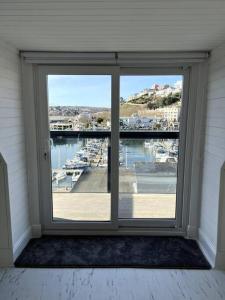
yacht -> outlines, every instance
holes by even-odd
[[[65,169],[79,169],[88,167],[90,164],[89,162],[85,162],[80,160],[67,160],[64,166],[62,167]]]
[[[144,145],[145,148],[152,148],[153,144],[151,141],[145,140]]]
[[[169,157],[169,155],[168,151],[164,150],[166,149],[160,148],[157,150],[156,149],[155,158],[156,162],[158,162],[162,160],[163,159],[165,159]]]
[[[166,156],[165,156],[157,158],[156,162],[163,163],[177,163],[177,159],[176,157],[172,157],[168,155]]]
[[[56,173],[56,171],[52,171],[52,181],[56,180],[57,171]]]
[[[72,182],[77,182],[82,174],[83,173],[83,169],[79,169],[75,171],[74,172],[72,176]]]
[[[55,175],[55,179],[57,183],[62,180],[66,178],[66,176],[67,176],[65,171],[60,171]]]

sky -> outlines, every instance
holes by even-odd
[[[82,106],[105,107],[111,107],[111,75],[48,75],[48,97],[50,106]],[[178,81],[182,80],[182,76],[178,75],[167,75],[154,76],[120,76],[120,97],[126,98],[132,94],[137,93],[146,88],[150,88],[154,83],[174,85]]]

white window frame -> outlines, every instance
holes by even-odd
[[[45,66],[38,66],[37,74],[38,80],[38,100],[36,104],[37,108],[38,133],[39,145],[40,182],[41,190],[41,211],[43,225],[46,230],[58,230],[75,229],[79,230],[114,229],[134,227],[137,228],[169,228],[179,231],[183,229],[182,218],[183,196],[182,198],[183,185],[184,155],[179,155],[177,184],[176,207],[176,214],[175,219],[158,218],[150,219],[118,219],[119,192],[118,185],[119,176],[118,159],[119,137],[119,85],[120,75],[182,75],[185,83],[188,81],[188,70],[184,71],[180,68],[121,68],[113,66],[58,66]],[[111,186],[111,221],[54,221],[52,213],[53,212],[51,192],[51,179],[46,180],[46,174],[51,175],[50,169],[49,140],[48,120],[47,115],[48,108],[47,89],[47,75],[112,75],[111,118],[112,122],[111,131],[111,182],[113,183]],[[185,137],[186,123],[186,107],[188,96],[188,90],[184,88],[183,95],[181,124],[180,133],[180,137]],[[179,138],[179,149],[185,149],[185,139]]]
[[[179,67],[155,68],[150,68],[126,67],[120,69],[120,75],[144,75],[148,76],[161,75],[179,75],[183,76],[183,89],[181,114],[181,118],[179,134],[179,151],[178,164],[176,192],[176,206],[175,219],[158,218],[152,219],[140,219],[136,218],[130,219],[119,219],[119,226],[124,227],[134,227],[149,228],[147,227],[156,228],[170,228],[175,231],[179,232],[183,232],[186,226],[186,222],[185,220],[187,213],[183,212],[183,208],[187,205],[185,197],[183,197],[183,187],[184,175],[185,155],[186,135],[187,121],[188,105],[189,91],[189,80],[190,72],[189,68],[184,69]]]
[[[40,173],[41,203],[41,210],[42,220],[44,228],[48,230],[61,229],[87,229],[91,230],[102,229],[116,229],[118,226],[118,212],[117,201],[114,200],[118,192],[118,177],[119,179],[117,164],[118,166],[119,144],[118,132],[119,126],[119,120],[117,123],[117,118],[119,110],[119,96],[117,95],[119,82],[118,79],[118,67],[113,66],[107,67],[101,67],[85,66],[81,67],[69,66],[41,66],[37,68],[38,88],[38,100],[36,104],[37,108],[38,135],[39,145],[39,157]],[[48,109],[47,88],[47,75],[111,75],[111,163],[111,182],[113,182],[113,187],[111,190],[111,221],[53,221],[53,209],[51,185],[51,177],[50,147],[49,142],[50,138],[49,133]],[[49,176],[46,178],[46,173]]]
[[[208,60],[209,52],[136,52],[110,53],[42,52],[35,51],[31,52],[21,51],[22,78],[24,111],[24,117],[26,136],[27,167],[31,225],[32,236],[37,237],[43,234],[113,234],[178,235],[187,236],[193,238],[197,237],[199,208],[200,206],[202,151],[204,143],[203,135],[204,131],[204,119],[205,106],[204,102],[206,91]],[[187,75],[188,80],[185,81],[183,99],[186,98],[187,111],[185,112],[186,118],[185,150],[187,154],[184,159],[184,166],[182,216],[179,227],[158,227],[157,225],[150,227],[142,227],[142,223],[135,227],[128,226],[113,230],[111,229],[81,229],[46,229],[43,223],[43,217],[41,208],[42,190],[40,182],[40,165],[39,160],[40,156],[39,137],[38,103],[39,99],[38,78],[38,70],[39,66],[51,67],[73,66],[76,67],[83,66],[117,66],[129,68],[144,68],[162,70],[173,68],[184,71]]]

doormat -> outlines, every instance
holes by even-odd
[[[165,268],[188,269],[210,269],[211,267],[201,251],[196,241],[179,237],[134,236],[43,236],[43,237],[31,240],[14,263],[16,267],[45,268],[76,268],[86,267],[88,268],[97,267],[104,268],[102,267],[140,268]]]

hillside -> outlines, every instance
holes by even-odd
[[[125,105],[131,104],[138,105],[145,105],[145,107],[151,110],[163,107],[168,106],[177,102],[181,99],[181,92],[177,92],[175,93],[169,93],[169,94],[165,96],[157,95],[157,93],[152,93],[151,95],[147,94],[139,96],[136,97],[123,103],[121,106],[122,107]]]

